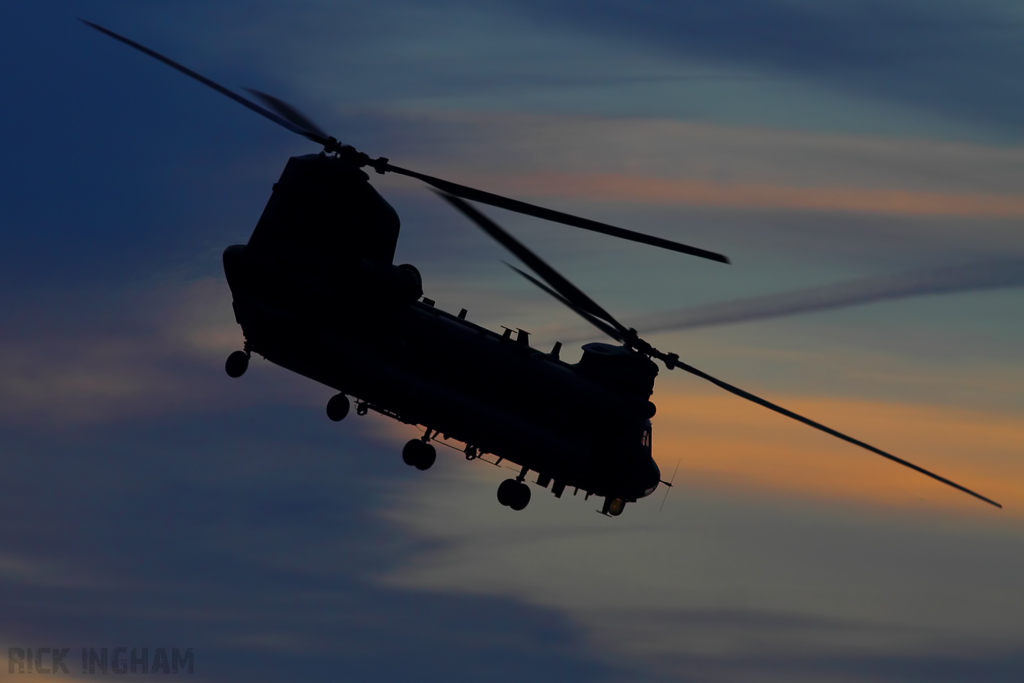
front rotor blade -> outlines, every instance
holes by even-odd
[[[389,171],[418,179],[448,194],[519,213],[624,239],[728,264],[728,258],[721,254],[681,244],[673,241],[621,228],[523,202],[398,167],[388,163],[384,163],[375,168],[380,172]]]
[[[184,66],[140,44],[92,22],[82,19],[78,19],[83,23],[109,36],[154,58],[202,83],[253,111],[287,129],[320,144],[326,145],[330,142],[328,137],[300,126],[270,111]]]
[[[252,88],[246,88],[246,90],[257,97],[266,105],[278,114],[301,128],[325,139],[331,137],[306,116],[300,112],[293,106],[274,96]]]
[[[718,379],[694,367],[675,359],[666,359],[667,354],[660,354],[661,360],[670,362],[674,366],[708,381],[733,394],[758,404],[771,410],[874,453],[909,468],[999,508],[1003,508],[1000,504],[969,489],[914,464],[879,449],[777,405]]]
[[[579,308],[596,317],[601,319],[623,334],[628,330],[595,302],[531,251],[492,221],[462,199],[448,194],[438,193],[445,199],[516,256],[563,297]]]

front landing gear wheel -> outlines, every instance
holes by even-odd
[[[434,463],[436,459],[436,449],[431,445],[426,443],[420,442],[422,445],[420,456],[418,460],[415,464],[416,468],[422,471],[429,469]]]
[[[531,498],[531,491],[528,485],[522,482],[519,482],[514,479],[507,479],[500,484],[498,489],[497,496],[499,503],[512,509],[518,511],[524,509],[528,504]]]
[[[499,503],[504,506],[509,506],[515,497],[515,493],[518,483],[513,479],[506,479],[498,486],[497,496]]]
[[[233,378],[239,378],[246,372],[249,361],[249,357],[247,353],[243,351],[235,351],[229,355],[226,361],[225,366],[226,373]]]
[[[337,394],[328,401],[326,408],[327,415],[329,419],[335,422],[339,422],[345,418],[349,412],[350,408],[350,403],[347,397],[343,394]]]
[[[413,439],[408,442],[403,449],[402,457],[404,462],[408,465],[413,466],[422,471],[429,469],[434,463],[436,459],[436,449],[430,444],[417,439]]]
[[[403,462],[410,466],[415,466],[419,456],[420,448],[423,442],[417,439],[412,439],[404,447],[402,453]]]
[[[527,484],[520,482],[515,487],[513,500],[509,503],[509,506],[512,510],[521,511],[527,506],[531,498],[531,490]]]

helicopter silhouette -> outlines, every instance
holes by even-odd
[[[234,379],[245,374],[252,353],[338,391],[325,406],[329,419],[339,422],[348,415],[354,398],[358,415],[371,411],[424,429],[423,437],[410,440],[401,452],[404,462],[422,471],[431,468],[437,456],[432,442],[455,440],[468,460],[494,455],[492,464],[511,463],[520,469],[518,476],[502,481],[496,494],[500,503],[517,511],[527,507],[532,494],[525,477],[535,471],[535,484],[561,497],[567,486],[604,499],[600,513],[618,517],[627,505],[651,494],[665,482],[652,455],[652,395],[659,365],[693,374],[731,393],[904,466],[997,507],[1002,505],[946,478],[713,377],[645,341],[466,200],[723,263],[730,262],[721,254],[526,203],[395,166],[385,157],[373,158],[329,135],[286,101],[249,89],[260,105],[144,46],[90,21],[81,22],[174,68],[279,125],[323,147],[321,152],[289,159],[247,244],[230,246],[223,253],[224,272],[232,294],[234,315],[244,334],[244,348],[229,355],[224,369]],[[465,308],[456,315],[437,308],[423,293],[421,276],[413,265],[393,263],[400,230],[399,216],[370,183],[364,168],[419,179],[532,270],[509,266],[619,344],[586,343],[580,361],[572,365],[560,359],[561,342],[547,352],[531,347],[527,331],[506,328],[501,335],[467,320]]]

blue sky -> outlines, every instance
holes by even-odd
[[[2,31],[5,148],[0,266],[0,457],[9,483],[0,502],[0,639],[11,647],[194,647],[198,679],[224,681],[333,676],[344,680],[871,681],[1006,681],[1024,677],[1024,490],[1023,295],[1019,286],[955,291],[789,317],[659,333],[650,339],[707,371],[954,478],[1005,503],[1002,513],[688,378],[663,371],[655,393],[654,450],[663,470],[680,472],[663,512],[649,499],[613,521],[594,514],[592,501],[535,494],[530,507],[516,516],[493,499],[504,472],[445,453],[428,473],[410,472],[397,455],[411,430],[371,415],[332,425],[322,413],[331,392],[258,360],[238,382],[224,376],[223,359],[241,344],[219,263],[223,246],[245,242],[287,157],[314,151],[309,144],[207,89],[76,22],[79,15],[134,38],[231,87],[253,86],[287,99],[344,141],[407,167],[726,253],[735,261],[728,268],[494,211],[493,216],[624,321],[663,320],[674,311],[772,295],[775,301],[907,282],[926,273],[1018,272],[1024,255],[1024,93],[1019,79],[1024,11],[1008,2],[747,2],[712,3],[342,2],[27,3],[8,8]],[[536,345],[597,336],[499,263],[507,255],[412,180],[374,179],[404,220],[398,259],[421,268],[428,297],[495,330],[502,324],[531,329]]]

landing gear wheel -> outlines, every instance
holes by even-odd
[[[403,449],[402,457],[404,462],[408,465],[413,466],[422,471],[429,469],[434,463],[436,459],[436,451],[433,446],[418,439],[413,439],[408,442]]]
[[[521,511],[527,506],[531,498],[531,490],[527,484],[520,482],[516,484],[513,497],[509,504],[509,506],[512,510]]]
[[[436,459],[436,450],[432,445],[421,442],[422,446],[418,461],[415,463],[415,467],[419,470],[424,471],[430,468],[434,463]]]
[[[499,503],[504,506],[510,506],[511,502],[515,499],[515,491],[518,485],[518,483],[513,479],[506,479],[498,486],[497,496]]]
[[[249,357],[247,353],[243,351],[235,351],[229,355],[226,361],[225,366],[226,373],[233,378],[239,378],[246,372],[249,361]]]
[[[329,419],[335,422],[339,422],[345,418],[349,412],[350,408],[350,403],[348,398],[343,394],[339,394],[332,397],[328,402],[326,408],[327,415]]]
[[[419,448],[422,443],[419,439],[412,439],[404,447],[402,453],[403,462],[410,466],[414,466],[417,461],[417,455],[419,451]]]

